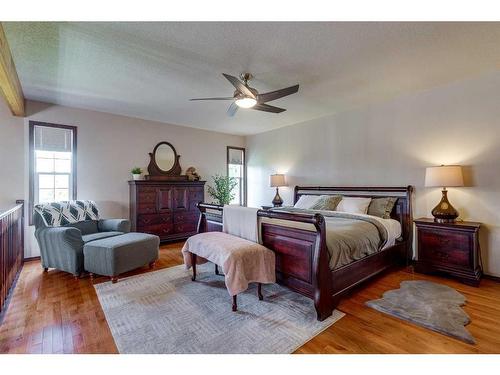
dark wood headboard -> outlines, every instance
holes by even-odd
[[[413,236],[413,230],[412,225],[413,221],[412,204],[412,197],[413,187],[409,185],[405,187],[363,187],[311,186],[295,186],[294,193],[294,205],[302,195],[339,195],[353,197],[368,197],[372,198],[383,197],[394,197],[398,198],[390,217],[401,222],[402,232],[402,240],[408,241],[408,245],[411,249]]]

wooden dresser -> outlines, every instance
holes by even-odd
[[[417,230],[417,261],[415,267],[416,272],[428,273],[437,271],[446,273],[457,278],[463,282],[478,287],[482,273],[480,257],[479,234],[480,223],[474,222],[436,223],[433,219],[423,218],[414,220]]]
[[[159,236],[161,241],[177,240],[186,238],[196,233],[198,221],[200,214],[196,205],[204,200],[204,187],[205,181],[192,181],[184,180],[178,181],[137,180],[129,181],[130,193],[130,209],[131,231],[149,233]]]

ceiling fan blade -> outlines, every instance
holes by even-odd
[[[232,100],[235,98],[233,97],[215,97],[211,98],[198,98],[188,99],[191,101],[210,100]]]
[[[254,105],[256,106],[251,107],[251,109],[263,111],[268,112],[276,113],[280,113],[286,111],[286,109],[281,108],[265,104],[261,103],[259,104]]]
[[[238,91],[246,96],[256,99],[256,98],[253,92],[249,89],[239,80],[235,77],[224,73],[222,73],[225,78],[235,87]]]
[[[299,87],[298,83],[297,85],[282,89],[266,93],[260,94],[258,96],[258,102],[261,103],[265,103],[271,101],[293,94],[297,92],[299,88]]]
[[[237,111],[239,107],[238,106],[234,101],[229,107],[227,111],[228,116],[233,117]]]

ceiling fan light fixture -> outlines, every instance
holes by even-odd
[[[232,97],[195,98],[190,100],[194,101],[215,100],[230,100],[231,104],[227,110],[227,115],[233,117],[239,108],[249,109],[273,113],[277,114],[286,111],[286,109],[281,108],[266,104],[268,102],[296,93],[299,89],[299,84],[296,85],[273,91],[261,94],[254,88],[248,86],[248,80],[252,78],[252,74],[246,73],[240,76],[241,80],[235,77],[225,73],[221,74],[232,84],[235,89]]]
[[[257,100],[253,98],[249,97],[242,97],[235,100],[236,105],[237,105],[242,108],[251,108],[257,104]]]

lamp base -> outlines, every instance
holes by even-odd
[[[450,204],[447,198],[447,190],[443,188],[442,193],[442,198],[438,205],[433,209],[431,213],[434,217],[434,221],[440,223],[452,223],[456,221],[456,219],[459,215],[458,211]]]
[[[440,223],[454,223],[456,222],[456,218],[452,219],[441,218],[435,217],[434,220],[435,222]]]
[[[283,201],[279,194],[279,191],[277,186],[276,188],[276,194],[273,200],[272,201],[273,206],[276,207],[281,207],[283,203]]]

